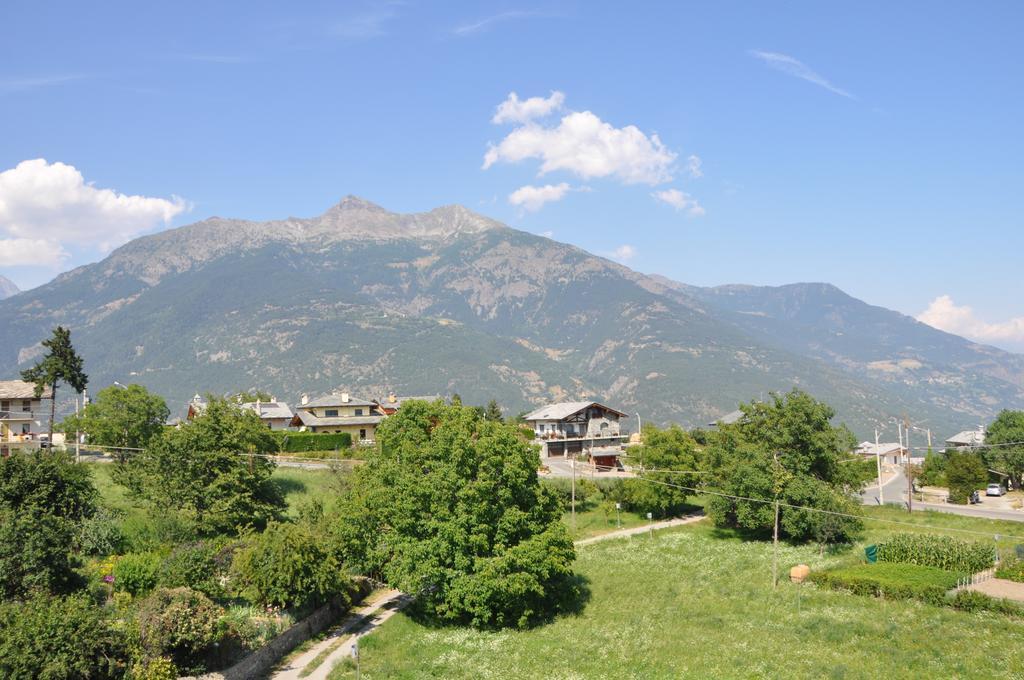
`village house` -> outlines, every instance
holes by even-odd
[[[952,436],[945,440],[946,447],[950,449],[962,449],[975,447],[984,445],[986,437],[986,427],[980,426],[974,430],[962,431]]]
[[[39,397],[35,397],[35,384],[17,380],[0,381],[0,444],[25,442],[38,439],[40,433],[45,431],[43,424],[48,415],[43,408],[42,401],[50,399],[52,392],[48,389]]]
[[[349,433],[355,443],[369,443],[375,440],[376,427],[385,417],[376,402],[354,398],[348,393],[335,393],[311,400],[305,394],[296,409],[292,424],[304,431],[322,433]]]
[[[878,456],[881,460],[881,462],[896,465],[900,465],[906,462],[907,449],[898,443],[879,443],[876,451],[876,446],[874,442],[863,441],[853,452],[857,454],[873,460]]]
[[[629,437],[621,432],[620,420],[627,417],[625,413],[593,401],[553,403],[537,409],[525,416],[524,420],[533,427],[536,442],[541,444],[541,457],[569,457],[585,453],[592,464],[601,468],[613,469],[619,467],[619,457],[623,452],[623,443]]]
[[[253,411],[270,430],[287,430],[292,428],[294,413],[287,403],[273,400],[269,401],[257,401],[238,404],[240,409]],[[205,410],[207,402],[197,393],[188,404],[187,419],[192,420]]]

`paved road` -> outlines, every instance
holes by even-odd
[[[943,503],[932,503],[915,500],[912,507],[916,511],[923,511],[930,510],[960,515],[991,519],[1024,522],[1024,511],[1001,508],[993,508],[974,505],[967,506]],[[905,507],[907,496],[907,480],[902,471],[897,471],[893,477],[882,484],[882,495],[886,504],[897,504]],[[866,488],[861,494],[863,505],[878,505],[878,491],[877,484]]]

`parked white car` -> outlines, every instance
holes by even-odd
[[[988,485],[986,489],[986,496],[1001,496],[1006,494],[1006,489],[1000,484],[994,483]]]

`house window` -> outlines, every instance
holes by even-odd
[[[23,412],[30,412],[31,410],[31,401],[27,400],[24,400],[23,403],[22,408]]]
[[[25,435],[30,434],[30,425],[26,423],[27,424],[22,424],[22,434]]]
[[[326,409],[325,412],[325,417],[338,417],[338,409]]]
[[[9,412],[11,408],[10,401],[4,401],[0,403],[0,411],[5,412],[0,415],[8,415],[7,412]]]
[[[362,416],[363,414],[363,409],[361,408],[356,408],[354,411],[354,415],[357,416]]]
[[[359,432],[359,436],[360,440],[365,440],[366,438],[366,430],[364,429],[360,429]]]

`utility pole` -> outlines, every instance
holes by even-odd
[[[880,505],[884,505],[884,497],[882,487],[882,480],[881,469],[880,454],[879,433],[877,427],[875,430],[875,452],[878,480],[879,502]]]
[[[904,420],[906,435],[906,460],[905,467],[908,487],[907,491],[908,497],[908,505],[907,503],[908,512],[912,512],[913,495],[913,481],[911,473],[911,468],[910,459],[911,455],[910,442],[910,432],[911,428],[909,418],[904,414]]]
[[[76,430],[75,435],[76,439],[75,444],[75,459],[76,463],[80,463],[80,439],[81,441],[80,431],[78,427],[80,411],[79,405],[81,394],[77,395],[75,400]]]
[[[572,472],[571,495],[571,512],[573,533],[575,534],[576,530],[576,519],[575,506],[576,502],[575,483],[576,474],[575,467],[576,460],[573,457],[570,461]]]

